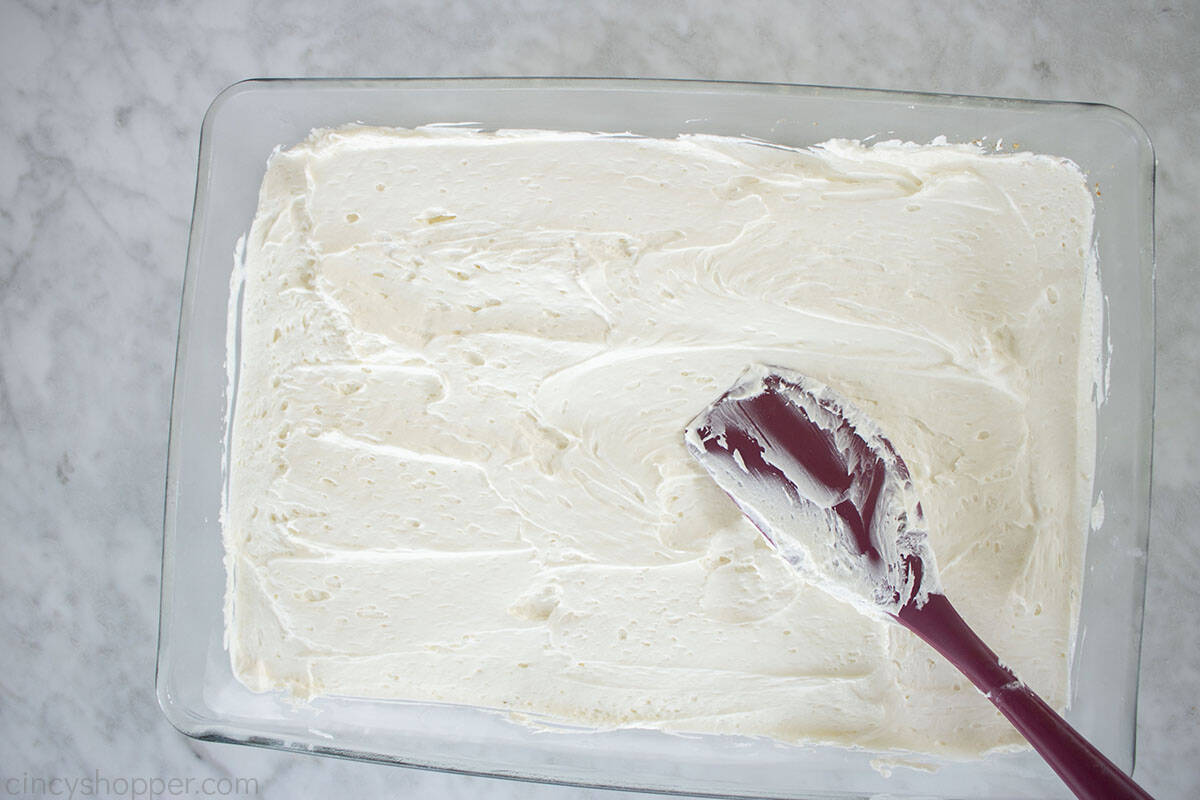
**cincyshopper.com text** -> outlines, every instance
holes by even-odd
[[[138,800],[143,798],[178,797],[224,797],[253,796],[259,794],[259,784],[256,778],[228,777],[141,777],[109,776],[96,769],[92,775],[76,777],[23,775],[0,777],[0,795],[23,797],[47,796],[66,799],[99,797]]]

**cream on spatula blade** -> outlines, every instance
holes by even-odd
[[[1149,798],[1148,794],[1108,760],[1000,662],[996,654],[968,627],[942,591],[920,504],[905,463],[875,423],[829,387],[795,372],[757,364],[746,371],[735,385],[689,423],[684,434],[689,450],[786,560],[809,581],[869,614],[885,616],[909,629],[941,653],[996,705],[1079,798]]]

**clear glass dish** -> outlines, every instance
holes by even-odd
[[[889,778],[870,766],[879,753],[727,736],[678,735],[642,730],[534,730],[484,708],[326,697],[304,706],[249,691],[234,679],[223,644],[224,568],[219,516],[224,487],[227,311],[235,245],[252,220],[266,159],[274,147],[301,141],[312,128],[354,121],[398,126],[467,121],[493,127],[626,131],[667,138],[683,131],[748,136],[801,146],[834,137],[928,141],[936,136],[1067,156],[1081,166],[1095,190],[1097,244],[1105,304],[1108,395],[1099,412],[1095,496],[1103,495],[1104,525],[1089,536],[1069,719],[1121,767],[1132,769],[1148,526],[1153,392],[1153,151],[1144,130],[1124,112],[1107,106],[768,84],[592,79],[255,80],[232,85],[214,100],[203,121],[196,195],[184,285],[173,398],[166,489],[162,598],[156,682],[159,702],[170,722],[188,736],[459,772],[580,785],[739,797],[842,797],[878,794],[954,797],[1067,796],[1053,774],[1032,752],[997,754],[975,762],[939,762],[936,772],[896,767]]]

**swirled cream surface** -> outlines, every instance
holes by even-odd
[[[490,133],[436,126],[412,131],[357,127],[323,131],[271,158],[246,246],[224,535],[228,566],[227,640],[235,673],[250,689],[469,703],[597,726],[636,726],[969,755],[1022,740],[963,677],[908,632],[866,616],[799,579],[686,452],[683,427],[753,362],[776,364],[826,382],[872,416],[903,455],[922,499],[946,594],[1002,659],[1056,707],[1064,704],[1087,521],[1094,446],[1095,287],[1089,284],[1093,205],[1082,174],[1066,160],[1030,154],[985,154],[975,146],[830,143],[803,151],[708,135],[667,140],[530,130]]]

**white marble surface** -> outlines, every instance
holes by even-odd
[[[235,79],[260,76],[563,74],[750,79],[1101,101],[1124,107],[1145,124],[1158,150],[1158,424],[1137,775],[1159,797],[1200,797],[1200,581],[1200,431],[1196,399],[1200,394],[1200,287],[1195,199],[1200,192],[1200,15],[1194,0],[1099,4],[956,2],[937,12],[920,0],[855,7],[855,3],[556,3],[539,0],[428,0],[393,6],[378,2],[229,3],[0,0],[0,587],[0,777],[86,775],[184,777],[239,775],[256,778],[265,797],[340,795],[350,786],[357,796],[543,798],[620,797],[609,793],[505,783],[193,742],[172,731],[155,704],[153,685],[163,493],[170,382],[201,117],[212,96]]]

